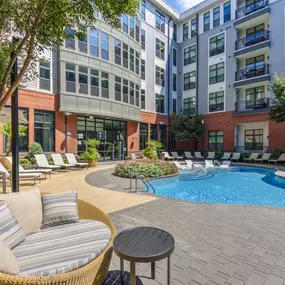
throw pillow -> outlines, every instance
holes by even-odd
[[[0,201],[0,241],[1,241],[11,249],[13,248],[25,240],[26,236],[21,226],[15,218],[12,212],[7,203],[8,202]]]
[[[77,191],[75,190],[71,192],[60,193],[56,194],[47,194],[43,195],[42,199],[43,203],[43,220],[42,229],[49,227],[70,223],[78,222],[79,220],[77,202]]]
[[[1,240],[0,242],[0,272],[9,274],[18,275],[19,273],[19,267],[16,258],[14,254],[9,248],[7,245],[5,245]]]
[[[7,202],[13,214],[18,221],[21,225],[26,235],[32,234],[33,233],[39,231],[42,223],[42,216],[43,218],[42,209],[42,204],[41,195],[39,189],[32,189],[34,190],[24,191],[18,193],[0,194],[0,200],[3,200]]]

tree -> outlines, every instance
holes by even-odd
[[[6,134],[6,156],[8,156],[11,150],[12,136],[12,124],[10,123],[5,123],[1,126],[0,127],[0,132],[2,132],[5,136]],[[18,133],[19,137],[25,136],[26,135],[27,127],[23,125],[19,124],[19,131]]]
[[[64,40],[71,37],[70,30],[74,24],[78,28],[75,33],[78,37],[82,36],[83,27],[88,26],[93,28],[96,20],[96,12],[99,12],[106,23],[114,27],[119,27],[118,18],[124,14],[136,15],[138,8],[139,0],[10,0],[6,1],[0,1],[0,110],[5,105],[27,72],[31,63],[38,61],[43,51],[47,49],[51,49],[56,45],[62,45]],[[17,56],[21,58],[19,74],[13,84],[9,86],[9,77]],[[12,35],[19,38],[17,42],[12,39]],[[11,51],[14,55],[10,58]]]
[[[278,123],[283,122],[285,122],[285,79],[284,74],[279,75],[275,73],[275,78],[272,84],[271,85],[272,90],[274,93],[276,97],[273,102],[274,106],[270,110],[269,115],[269,119]]]

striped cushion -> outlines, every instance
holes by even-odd
[[[34,234],[27,236],[25,242],[13,249],[12,251],[15,255],[20,269],[20,276],[45,276],[66,273],[79,268],[85,265],[100,255],[105,250],[109,243],[111,236],[110,229],[104,224],[100,222],[91,220],[81,220],[77,223],[69,224],[48,228]]]
[[[41,228],[43,229],[45,228],[68,223],[78,222],[79,220],[77,204],[77,191],[75,190],[71,192],[60,193],[56,194],[49,194],[43,195],[42,199],[43,203],[43,222]]]
[[[25,240],[26,236],[22,228],[22,227],[15,218],[10,209],[7,203],[8,202],[0,201],[0,240],[2,241],[11,249],[23,242]]]

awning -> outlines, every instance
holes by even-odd
[[[0,112],[0,123],[10,123],[12,120],[12,116],[11,109],[2,109]],[[19,120],[19,124],[27,124],[28,122],[25,117],[22,110],[19,110],[18,112]]]

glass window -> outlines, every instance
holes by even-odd
[[[134,26],[135,22],[134,24],[135,19],[134,16],[130,16],[130,35],[133,39],[135,37],[134,30],[135,28]]]
[[[173,107],[172,105],[173,109],[173,114],[176,114],[177,110],[177,102],[176,98],[173,98],[173,104],[172,102]]]
[[[142,150],[146,148],[147,147],[148,137],[148,124],[146,123],[140,123],[140,150]]]
[[[94,29],[91,29],[90,32],[90,54],[97,57],[99,56],[99,34],[98,30]]]
[[[197,35],[197,18],[195,18],[191,20],[191,37],[193,37]]]
[[[132,82],[130,82],[130,104],[133,105],[134,105],[134,83]]]
[[[144,50],[145,50],[146,40],[146,34],[144,29],[141,29],[141,49]]]
[[[190,64],[191,64],[196,62],[196,45],[191,45],[193,46],[187,47],[184,49],[184,66]]]
[[[177,24],[173,22],[173,40],[176,41],[177,41]]]
[[[121,101],[121,94],[122,90],[121,83],[121,78],[117,76],[115,78],[115,100],[117,101]]]
[[[74,51],[75,47],[75,31],[74,26],[73,24],[71,28],[66,28],[65,33],[66,31],[67,39],[65,39],[65,47],[69,49],[73,49]]]
[[[156,94],[156,112],[160,113],[164,113],[165,109],[164,104],[164,96],[160,94]]]
[[[115,48],[115,63],[119,65],[121,65],[121,42],[120,40],[116,40],[116,38],[114,42]]]
[[[91,85],[91,95],[96,96],[98,97],[99,95],[99,71],[97,70],[91,69],[90,73],[91,81],[90,79]]]
[[[183,101],[183,115],[186,116],[191,116],[195,115],[196,109],[196,98],[194,97],[190,97],[192,98],[185,98]]]
[[[263,129],[252,129],[250,130],[245,130],[245,150],[263,150]]]
[[[174,47],[173,50],[173,66],[177,66],[177,51]]]
[[[210,28],[210,12],[208,12],[204,14],[204,32],[208,31]]]
[[[184,76],[184,91],[192,89],[195,89],[196,87],[196,71],[192,71],[192,72],[185,73]]]
[[[109,98],[109,77],[108,73],[104,72],[102,72],[101,75],[101,96],[104,98]]]
[[[165,58],[165,43],[162,41],[156,38],[156,56],[161,59],[164,60]]]
[[[88,94],[88,68],[80,66],[79,67],[79,93],[84,94]]]
[[[136,94],[136,106],[139,107],[140,105],[140,91],[139,86],[140,85],[136,84],[136,92],[135,90]]]
[[[141,79],[145,80],[145,60],[141,59]]]
[[[189,22],[183,24],[183,41],[186,41],[188,38],[188,23]]]
[[[224,134],[223,131],[210,131],[208,132],[209,140],[209,150],[211,151],[215,151],[221,149],[223,149]]]
[[[231,20],[231,3],[230,1],[224,4],[224,23],[225,23]]]
[[[164,87],[164,69],[157,66],[156,67],[156,84],[161,86]]]
[[[123,31],[128,34],[129,32],[129,26],[128,19],[129,21],[128,15],[124,15],[123,18]]]
[[[129,89],[128,80],[124,79],[123,80],[123,101],[124,103],[128,103],[129,101]]]
[[[249,74],[251,71],[255,74],[257,74],[257,72],[255,72],[259,69],[262,69],[263,71],[265,63],[265,59],[264,55],[259,55],[261,56],[254,57],[246,60],[246,67],[248,71]]]
[[[130,48],[130,70],[134,72],[134,49],[132,48]]]
[[[76,76],[75,65],[67,63],[66,64],[66,91],[69,92],[76,92]]]
[[[141,109],[145,110],[145,99],[146,101],[145,94],[145,90],[143,89],[141,89]]]
[[[34,141],[40,144],[41,145],[44,152],[53,152],[54,150],[54,112],[35,110],[34,115]]]
[[[48,61],[41,60],[39,64],[40,72],[39,72],[40,84],[39,88],[43,90],[51,91],[50,90],[50,86],[51,82],[50,75],[50,62]]]
[[[216,27],[220,25],[220,7],[217,7],[213,9],[213,27]]]
[[[157,10],[156,11],[156,29],[160,30],[161,32],[165,33],[165,16]]]
[[[176,91],[177,87],[176,86],[177,84],[176,80],[177,82],[176,78],[176,74],[174,72],[173,75],[173,91]]]
[[[127,68],[127,70],[129,66],[127,65],[129,65],[128,62],[129,54],[128,49],[128,45],[127,45],[123,43],[123,67]]]
[[[150,124],[150,140],[157,140],[157,125],[155,124]]]
[[[163,125],[159,125],[159,139],[163,146],[162,145],[162,150],[165,150],[166,149],[167,137],[167,127]]]
[[[141,19],[145,21],[146,19],[146,2],[147,1],[143,0],[141,2],[141,14],[140,12],[141,16]]]
[[[219,91],[221,92],[217,92],[211,93],[209,95],[209,112],[213,112],[222,111],[224,110],[224,91]]]
[[[138,76],[140,73],[139,74],[140,70],[140,66],[139,61],[140,63],[139,53],[137,52],[135,52],[136,58],[135,62],[136,66],[136,67],[135,71]]]
[[[136,37],[135,38],[137,42],[140,42],[140,22],[137,18],[136,21]]]
[[[80,30],[80,35],[78,37],[78,47],[80,52],[87,53],[87,28],[82,26],[81,26],[79,30]]]
[[[224,53],[224,33],[220,34],[211,38],[210,39],[210,57],[219,54]]]
[[[264,100],[265,96],[265,90],[264,86],[260,86],[254,88],[246,89],[246,109],[250,109],[255,107],[256,106],[260,107],[261,106],[268,107],[267,104],[268,103]]]
[[[210,66],[209,69],[210,73],[209,80],[209,84],[214,84],[219,82],[223,82],[224,80],[224,62],[216,64]]]
[[[101,33],[101,58],[107,60],[109,59],[109,50],[108,35],[102,32]]]

